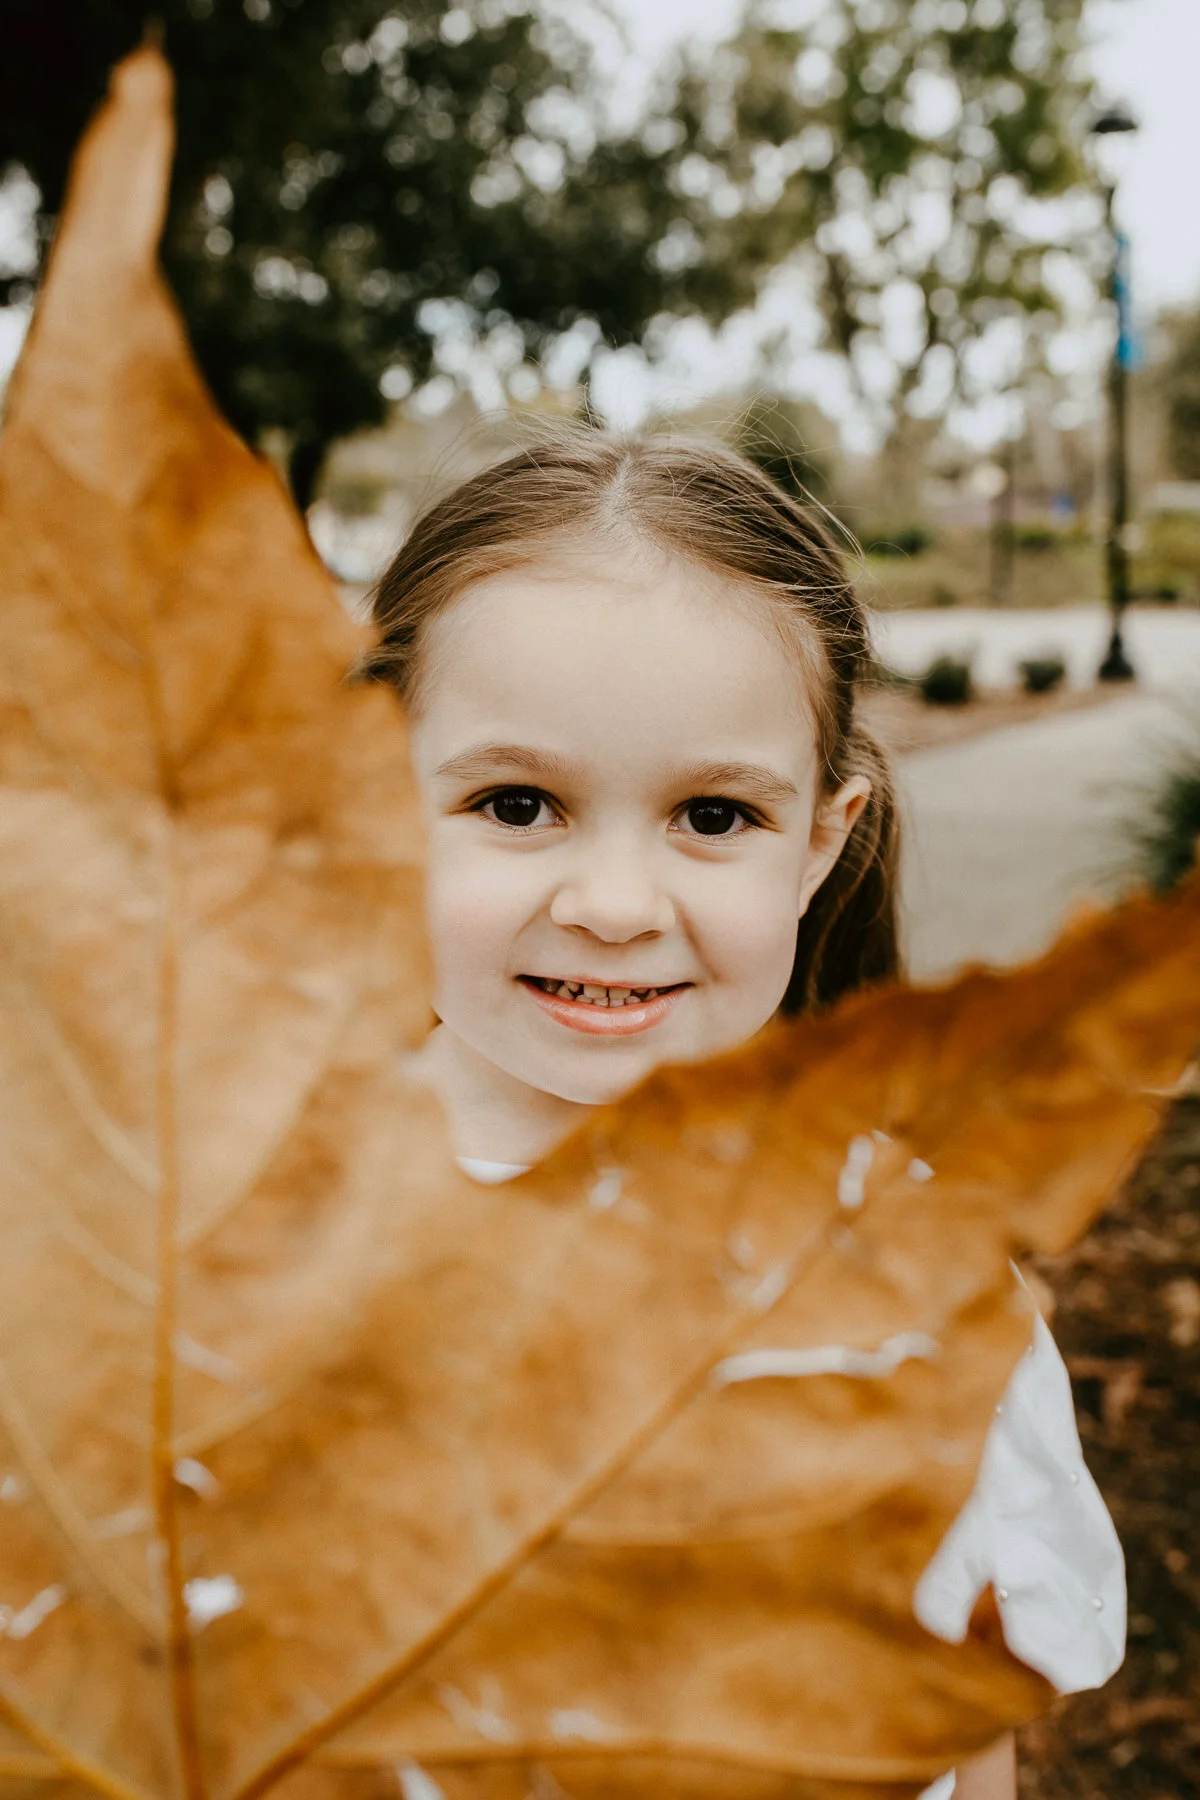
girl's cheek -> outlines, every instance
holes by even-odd
[[[786,986],[794,957],[797,930],[801,873],[796,857],[781,858],[746,866],[738,883],[723,884],[719,890],[711,887],[697,899],[695,914],[703,939],[705,958],[714,976],[749,994],[768,990],[779,984]]]
[[[482,847],[459,841],[447,830],[440,842],[435,834],[427,881],[429,929],[440,978],[460,984],[469,971],[470,979],[505,973],[513,941],[528,917],[531,904],[530,883],[517,858],[488,856]]]

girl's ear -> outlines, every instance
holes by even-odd
[[[813,897],[836,863],[854,826],[870,798],[871,786],[865,775],[854,775],[832,794],[822,797],[814,815],[800,894],[799,917],[805,913]]]

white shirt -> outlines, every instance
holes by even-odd
[[[1123,1554],[1111,1518],[1083,1459],[1067,1371],[1046,1324],[1037,1316],[1031,1345],[1013,1373],[986,1441],[975,1488],[920,1579],[914,1597],[914,1614],[927,1631],[949,1643],[963,1642],[976,1601],[990,1583],[997,1596],[1005,1641],[1012,1652],[1064,1694],[1100,1686],[1119,1668],[1125,1652],[1126,1602]],[[484,1184],[499,1184],[527,1171],[526,1166],[459,1157],[464,1172]],[[949,1800],[956,1785],[952,1771],[925,1790],[920,1800]]]

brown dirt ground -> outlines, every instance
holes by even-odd
[[[1079,1245],[1062,1257],[1040,1259],[1035,1268],[1055,1296],[1053,1330],[1073,1376],[1080,1431],[1087,1460],[1110,1508],[1126,1551],[1130,1593],[1129,1649],[1125,1666],[1103,1691],[1065,1699],[1021,1735],[1020,1800],[1180,1800],[1200,1794],[1200,1082],[1192,1082],[1188,1096],[1176,1102],[1163,1129],[1118,1203]]]
[[[889,752],[898,755],[948,745],[1004,726],[1035,721],[1106,704],[1129,690],[1117,684],[1082,690],[1062,689],[1047,695],[1028,695],[1022,690],[985,689],[963,706],[930,705],[909,688],[869,688],[858,701],[859,716]]]

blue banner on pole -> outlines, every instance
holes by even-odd
[[[1113,294],[1117,308],[1118,336],[1116,355],[1119,366],[1127,371],[1137,370],[1142,364],[1142,347],[1133,315],[1131,267],[1131,246],[1129,236],[1118,230],[1115,236],[1115,254],[1113,272]]]

